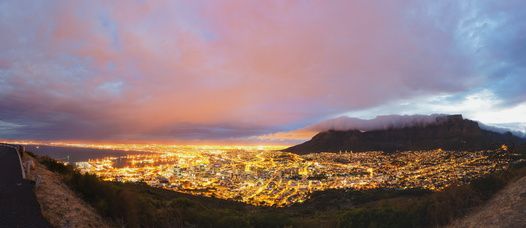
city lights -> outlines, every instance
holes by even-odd
[[[281,207],[305,201],[315,191],[331,189],[352,189],[395,188],[399,189],[420,188],[438,191],[452,184],[463,184],[483,175],[499,170],[506,169],[510,161],[509,151],[500,149],[484,151],[464,152],[445,151],[440,149],[428,151],[409,151],[390,154],[376,151],[364,152],[324,153],[300,155],[272,150],[259,150],[255,147],[229,146],[192,146],[176,147],[161,145],[147,145],[148,150],[155,153],[110,157],[75,163],[80,171],[94,174],[108,181],[135,182],[143,182],[153,186],[185,193],[239,201],[255,205]],[[115,149],[123,149],[115,145]]]

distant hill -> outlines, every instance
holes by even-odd
[[[366,131],[354,130],[331,130],[318,133],[310,140],[301,144],[285,149],[284,151],[302,154],[321,152],[356,151],[384,151],[389,152],[411,150],[425,150],[441,148],[447,150],[471,150],[494,149],[504,144],[514,147],[525,140],[514,135],[509,132],[505,133],[498,133],[480,128],[477,122],[467,119],[463,119],[462,115],[444,115],[442,116],[435,116],[435,121],[424,124],[420,124],[404,127],[391,127],[386,129]]]

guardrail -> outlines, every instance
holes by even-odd
[[[13,144],[0,143],[0,146],[8,147],[14,149],[17,153],[19,160],[22,176],[23,179],[26,179],[26,173],[24,169],[24,167],[22,161],[23,153],[25,152],[25,148],[21,145],[11,145]]]

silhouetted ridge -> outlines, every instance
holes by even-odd
[[[437,116],[435,123],[401,128],[388,127],[388,129],[367,131],[354,130],[340,131],[332,130],[321,132],[316,135],[310,140],[301,144],[285,149],[285,151],[301,154],[320,152],[359,151],[384,151],[389,152],[411,150],[427,150],[441,148],[447,150],[468,150],[495,149],[503,144],[513,147],[516,144],[525,140],[508,133],[502,134],[481,129],[477,122],[467,119],[463,119],[462,115]]]

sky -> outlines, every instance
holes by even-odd
[[[294,130],[336,117],[347,116],[372,119],[378,115],[403,114],[461,113],[467,118],[526,131],[526,1],[517,0],[437,1],[428,0],[378,1],[333,0],[329,1],[252,1],[240,0],[188,1],[166,0],[104,1],[0,0],[0,138],[9,139],[85,141],[167,141],[180,142],[261,140],[259,136]]]

